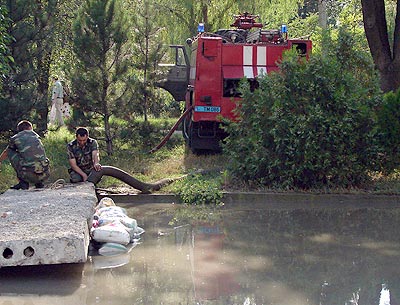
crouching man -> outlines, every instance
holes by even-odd
[[[77,127],[75,135],[76,135],[76,139],[68,143],[67,148],[68,156],[70,167],[69,171],[71,183],[83,182],[87,181],[89,173],[93,170],[97,171],[101,170],[100,159],[99,154],[98,145],[96,140],[89,137],[89,132],[87,128],[81,127]]]
[[[29,183],[34,183],[36,188],[43,188],[44,186],[43,182],[50,176],[49,161],[46,155],[44,147],[39,136],[33,129],[31,122],[24,120],[17,124],[17,134],[16,134],[10,138],[9,143],[5,150],[0,154],[0,162],[1,162],[8,158],[12,166],[16,172],[19,183],[11,187],[11,189],[22,190],[29,189]]]

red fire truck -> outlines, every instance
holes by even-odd
[[[236,16],[232,25],[233,29],[224,29],[211,33],[204,32],[202,24],[199,25],[198,34],[195,38],[186,40],[187,46],[179,45],[172,45],[175,56],[175,63],[169,66],[168,77],[157,85],[170,92],[176,101],[185,101],[185,112],[181,119],[183,135],[192,151],[209,150],[220,151],[220,143],[227,135],[221,127],[221,118],[234,119],[233,111],[236,106],[235,100],[241,98],[237,88],[241,79],[247,78],[251,86],[257,86],[257,78],[266,73],[278,70],[277,64],[285,50],[294,49],[302,56],[308,57],[311,51],[312,45],[311,41],[307,39],[288,39],[285,24],[278,30],[270,30],[264,29],[261,23],[256,22],[258,16],[246,13]]]

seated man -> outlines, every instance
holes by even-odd
[[[10,138],[8,146],[0,155],[0,162],[8,158],[16,173],[19,180],[19,183],[10,188],[18,190],[21,189],[25,190],[29,188],[29,183],[34,183],[37,188],[44,188],[43,182],[50,176],[49,161],[46,156],[44,147],[40,139],[39,135],[34,132],[32,124],[28,120],[24,120],[18,123],[17,128],[18,133]]]
[[[70,182],[75,183],[80,182],[84,182],[87,180],[88,176],[93,169],[97,171],[101,170],[100,160],[97,141],[89,137],[89,132],[87,128],[81,127],[76,128],[76,139],[67,144],[67,149],[68,153],[69,163],[71,167],[68,171],[70,175]]]

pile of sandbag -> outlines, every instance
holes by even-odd
[[[129,243],[136,245],[144,231],[141,227],[137,226],[137,221],[134,219],[127,216],[126,210],[115,205],[114,201],[108,197],[103,197],[96,207],[91,230],[91,238],[98,243],[101,243],[98,253],[102,255],[115,255],[127,252],[133,247],[128,247]]]

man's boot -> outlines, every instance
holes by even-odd
[[[29,183],[21,179],[19,183],[9,188],[11,189],[20,190],[20,189],[25,190],[29,189]]]
[[[37,183],[36,182],[35,186],[37,189],[44,188],[44,184],[41,182]]]

